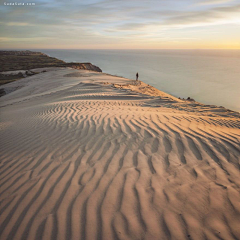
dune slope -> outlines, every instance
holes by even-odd
[[[214,106],[207,106],[199,103],[182,101],[140,82],[137,86],[134,81],[101,73],[59,68],[5,85],[5,89],[10,93],[1,98],[0,148],[1,156],[0,181],[0,239],[90,239],[199,239],[240,239],[240,118],[238,113]]]

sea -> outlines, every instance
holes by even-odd
[[[136,73],[138,72],[140,80],[174,96],[184,98],[190,97],[201,103],[226,107],[226,108],[240,112],[240,50],[102,50],[75,50],[37,49],[50,56],[69,62],[89,62],[101,68],[103,72],[131,79],[135,79]]]

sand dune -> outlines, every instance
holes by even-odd
[[[205,105],[195,102],[183,101],[155,89],[142,82],[138,84],[134,81],[101,73],[59,68],[54,68],[46,72],[3,86],[10,93],[1,98],[0,148],[1,154],[0,185],[0,239],[53,239],[164,239],[216,239],[235,240],[240,238],[240,114],[220,107]]]

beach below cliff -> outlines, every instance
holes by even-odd
[[[79,70],[66,67],[48,67],[36,74],[1,86],[6,93],[0,100],[1,121],[0,126],[0,150],[1,154],[0,169],[0,239],[80,239],[85,240],[102,239],[107,240],[116,239],[131,240],[147,239],[151,240],[178,239],[210,240],[219,239],[235,240],[240,238],[240,113],[212,105],[205,105],[191,100],[182,100],[161,91],[143,82],[86,70]]]

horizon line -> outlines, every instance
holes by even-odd
[[[240,48],[0,48],[0,51],[7,50],[240,50]]]

